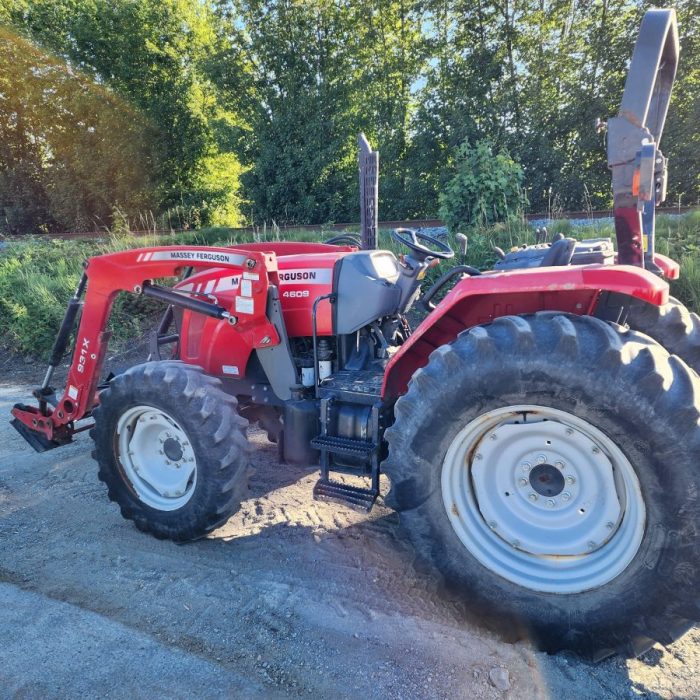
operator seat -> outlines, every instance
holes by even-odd
[[[572,260],[576,246],[576,240],[572,238],[562,238],[552,243],[540,262],[539,267],[558,266],[565,266],[570,264]]]

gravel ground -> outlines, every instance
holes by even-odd
[[[101,697],[116,698],[241,697],[498,698],[700,698],[700,632],[697,628],[669,648],[657,646],[638,660],[611,659],[595,666],[573,655],[550,656],[534,651],[525,639],[511,644],[495,636],[443,595],[433,580],[421,570],[399,528],[397,515],[380,504],[369,516],[311,499],[316,470],[279,465],[275,449],[257,429],[249,435],[257,450],[250,494],[239,513],[206,540],[180,546],[141,534],[109,503],[90,456],[91,439],[82,433],[72,446],[37,455],[6,422],[12,404],[29,396],[29,381],[17,367],[0,378],[0,590],[2,650],[0,654],[0,697],[28,698]]]

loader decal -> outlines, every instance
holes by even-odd
[[[243,265],[247,259],[244,255],[219,252],[211,252],[203,250],[171,250],[169,251],[158,251],[151,254],[145,254],[137,258],[137,262],[180,260],[191,261],[195,262],[199,261],[206,262],[221,262],[234,265]]]

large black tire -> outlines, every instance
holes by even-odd
[[[426,367],[416,372],[405,395],[395,403],[395,423],[386,433],[390,451],[383,468],[392,482],[386,503],[400,511],[402,523],[418,553],[464,601],[502,629],[523,629],[545,651],[572,649],[599,659],[616,652],[628,656],[641,654],[655,642],[671,643],[700,619],[699,591],[700,577],[700,435],[699,420],[700,381],[684,364],[647,337],[591,318],[545,312],[521,317],[505,317],[462,333],[454,342],[434,350]],[[600,587],[569,594],[543,593],[511,582],[482,565],[456,535],[444,505],[441,481],[447,451],[462,427],[491,410],[522,404],[544,406],[580,417],[610,438],[624,454],[636,474],[646,510],[646,525],[639,548],[623,572]]]
[[[698,374],[700,374],[700,316],[690,311],[677,299],[670,296],[668,302],[662,306],[658,306],[640,301],[636,301],[630,306],[627,322],[631,329],[640,331],[651,337],[671,353],[679,357]]]
[[[120,506],[122,517],[134,521],[137,528],[160,539],[187,541],[202,537],[224,523],[237,511],[248,489],[250,447],[246,438],[247,421],[238,415],[236,399],[222,390],[220,381],[204,372],[201,368],[176,361],[161,361],[141,364],[114,378],[100,396],[100,405],[94,410],[95,426],[90,432],[95,444],[93,455],[99,466],[99,477],[107,486],[109,498]],[[131,482],[119,457],[117,428],[121,417],[128,411],[139,406],[151,407],[170,416],[188,437],[196,462],[196,479],[192,479],[192,494],[183,506],[170,510],[159,509],[144,502]]]

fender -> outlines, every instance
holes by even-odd
[[[442,345],[452,342],[461,332],[474,326],[487,323],[500,316],[526,314],[546,310],[552,310],[581,315],[593,315],[602,292],[614,292],[657,305],[667,303],[669,287],[666,282],[652,273],[639,267],[590,265],[526,269],[488,273],[478,276],[462,278],[392,357],[387,365],[382,388],[382,399],[394,400],[406,392],[410,380],[417,369],[427,364],[430,353]]]

